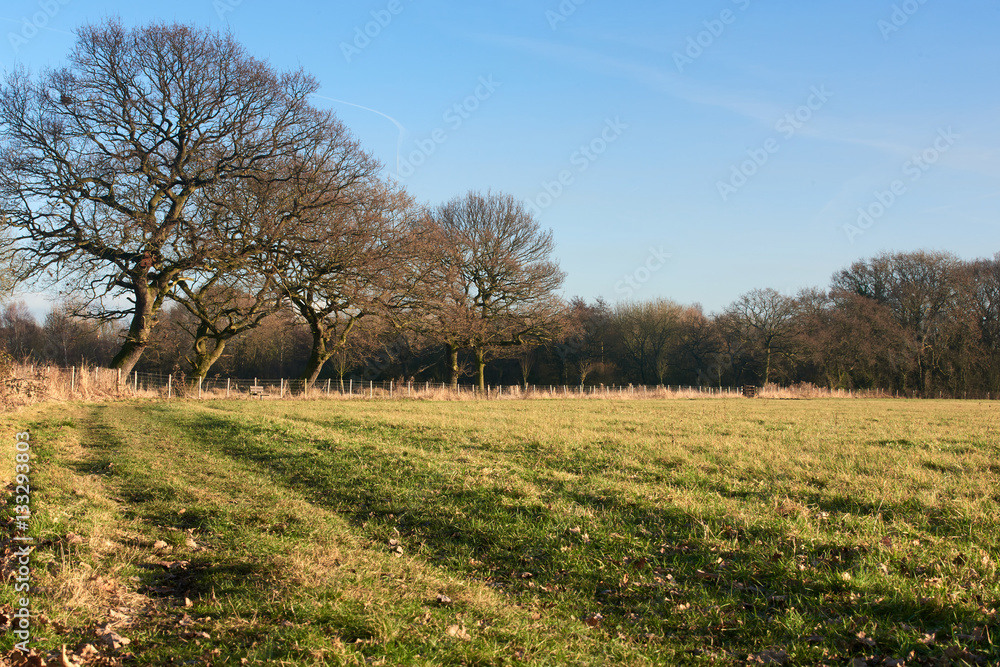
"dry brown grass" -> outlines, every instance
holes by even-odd
[[[636,386],[531,386],[527,388],[517,385],[500,387],[490,386],[485,394],[469,386],[462,386],[456,391],[447,386],[425,383],[399,384],[390,389],[385,386],[355,385],[352,393],[343,393],[334,388],[329,391],[321,384],[308,391],[281,389],[270,381],[263,397],[251,396],[247,390],[250,380],[233,381],[231,388],[225,386],[225,380],[207,381],[202,389],[182,377],[174,378],[169,387],[163,379],[134,381],[129,375],[122,377],[116,370],[89,366],[68,369],[52,366],[13,364],[9,366],[11,379],[0,390],[0,410],[47,401],[75,401],[100,402],[112,400],[177,398],[211,400],[228,399],[263,400],[408,400],[431,401],[532,400],[570,399],[581,400],[649,400],[728,399],[741,396],[741,390],[736,388],[660,386],[656,387]],[[825,388],[806,383],[785,387],[772,384],[760,389],[757,397],[767,399],[884,398],[892,396],[883,390],[854,391]]]

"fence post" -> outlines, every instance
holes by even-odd
[[[134,395],[136,396],[138,395],[138,391],[137,387],[138,383],[138,373],[136,370],[134,373]]]
[[[71,395],[76,392],[75,391],[75,366],[73,366],[71,370]]]
[[[331,384],[331,380],[332,379],[328,378],[326,390],[326,395],[329,396],[330,392]]]
[[[200,401],[202,398],[202,386],[203,378],[199,376],[198,381],[198,397]]]
[[[279,397],[281,399],[283,399],[284,389],[284,381],[282,377],[279,381],[280,382]]]
[[[394,397],[393,396],[394,385],[394,381],[390,380],[389,386],[389,390],[390,398]]]
[[[168,400],[171,398],[172,394],[172,375],[168,375]]]
[[[349,384],[349,393],[352,397],[353,395],[353,379],[350,379]]]
[[[374,381],[370,380],[370,398],[373,398],[374,394],[373,393],[373,382]]]
[[[227,400],[230,396],[231,386],[231,378],[227,378],[227,385],[226,396]]]

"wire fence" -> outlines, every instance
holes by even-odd
[[[855,390],[824,388],[802,383],[791,387],[767,386],[716,387],[672,385],[488,385],[482,390],[475,385],[406,380],[323,379],[311,384],[302,379],[224,378],[192,378],[183,374],[123,373],[119,370],[88,366],[59,367],[53,366],[22,366],[21,373],[27,392],[66,400],[108,397],[122,398],[135,397],[166,399],[237,399],[266,400],[335,398],[340,399],[403,399],[488,400],[538,398],[638,399],[671,398],[730,398],[741,397],[786,398],[946,398],[997,400],[1000,396],[991,392],[970,392],[928,395],[913,391]]]

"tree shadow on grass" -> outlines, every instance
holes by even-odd
[[[634,642],[672,642],[720,649],[731,657],[767,648],[758,642],[799,646],[804,655],[871,655],[871,645],[859,640],[859,632],[877,633],[880,651],[899,657],[914,649],[922,656],[933,651],[918,641],[919,634],[988,623],[983,614],[966,606],[949,606],[923,600],[917,590],[898,590],[889,583],[857,585],[844,576],[864,560],[862,552],[833,544],[797,545],[793,535],[777,526],[748,525],[721,515],[696,518],[674,506],[651,506],[609,494],[596,494],[565,482],[531,480],[545,490],[544,497],[564,500],[589,510],[585,530],[547,503],[527,502],[522,495],[498,484],[466,485],[459,462],[451,475],[394,453],[354,444],[299,451],[275,445],[275,433],[260,423],[235,437],[212,437],[235,427],[231,421],[211,414],[197,414],[193,434],[205,446],[268,473],[277,484],[344,518],[377,549],[395,537],[406,551],[460,576],[485,582],[509,596],[513,605],[559,607],[584,621],[600,612],[599,631]],[[372,432],[354,423],[335,426],[349,436]],[[903,624],[915,630],[911,641],[900,636]],[[980,655],[996,655],[996,646],[979,646]],[[818,498],[831,509],[846,501]],[[408,444],[420,444],[410,433]],[[856,500],[849,509],[860,511]]]

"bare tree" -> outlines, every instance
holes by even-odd
[[[516,359],[522,376],[523,387],[527,391],[529,375],[537,360],[537,354],[538,346],[529,344],[518,347]]]
[[[204,220],[194,206],[200,191],[227,181],[251,178],[267,180],[279,164],[326,144],[333,117],[316,111],[306,101],[318,84],[302,72],[279,74],[246,53],[230,36],[182,25],[155,24],[133,30],[113,21],[81,29],[67,67],[33,78],[23,71],[14,71],[0,90],[0,209],[14,235],[26,271],[19,277],[44,276],[81,287],[91,308],[104,317],[130,317],[129,333],[111,365],[129,371],[143,354],[161,306],[179,279],[226,251],[205,238]],[[128,296],[133,305],[124,312],[109,304]]]
[[[268,316],[278,311],[284,300],[284,295],[278,289],[272,276],[265,276],[262,283],[254,275],[225,273],[219,272],[194,287],[183,281],[179,284],[180,295],[174,298],[196,318],[194,329],[189,331],[194,340],[192,355],[188,358],[192,371],[191,378],[204,378],[222,355],[229,340],[257,326]]]
[[[264,318],[278,310],[288,294],[281,282],[287,269],[286,257],[304,256],[306,248],[340,242],[325,235],[326,228],[315,221],[329,215],[328,211],[354,202],[352,192],[362,180],[371,177],[378,165],[358,148],[338,123],[329,123],[325,138],[305,160],[297,158],[275,168],[268,179],[250,178],[226,181],[206,187],[197,195],[205,231],[199,243],[213,246],[214,250],[203,268],[195,272],[194,280],[180,279],[171,296],[196,316],[194,355],[191,361],[194,377],[204,377],[223,351],[227,341],[259,325]]]
[[[775,290],[769,288],[752,290],[741,297],[729,307],[728,312],[744,342],[763,356],[761,379],[764,385],[770,384],[774,367],[773,360],[775,353],[790,354],[789,345],[795,331],[796,302],[793,298],[784,296]]]
[[[42,331],[26,304],[22,301],[17,301],[7,305],[0,313],[0,343],[13,358],[23,360],[33,356],[38,356],[43,352],[41,343]]]
[[[622,302],[613,309],[611,317],[619,350],[626,367],[631,368],[641,384],[649,384],[654,378],[662,384],[670,369],[669,364],[671,348],[679,343],[679,326],[683,309],[679,304],[663,299],[644,302]]]
[[[554,244],[551,232],[542,230],[538,223],[519,201],[508,195],[471,192],[438,208],[432,216],[440,234],[442,255],[437,283],[441,288],[432,313],[448,351],[452,385],[457,385],[458,350],[470,347],[475,356],[477,384],[481,390],[485,389],[484,369],[488,353],[492,348],[518,346],[551,338],[563,306],[554,292],[561,286],[565,276],[553,259]]]
[[[921,252],[882,254],[870,260],[855,263],[852,267],[835,275],[833,282],[834,289],[854,293],[886,305],[900,325],[915,336],[917,343],[917,371],[920,391],[929,391],[942,352],[947,346],[946,330],[948,322],[956,316],[958,260],[952,254]]]
[[[992,392],[1000,391],[1000,252],[991,259],[978,260],[967,264],[963,267],[961,281],[962,308],[975,327],[979,344],[983,379],[983,384]]]
[[[291,228],[296,241],[286,247],[279,278],[284,292],[294,308],[307,324],[313,337],[312,354],[303,376],[310,383],[315,382],[325,363],[343,347],[360,319],[375,314],[394,319],[396,311],[405,311],[415,303],[415,295],[425,285],[423,278],[427,264],[417,260],[421,244],[422,227],[419,223],[419,211],[408,194],[391,184],[370,179],[358,183],[339,201],[317,211],[315,215]]]

